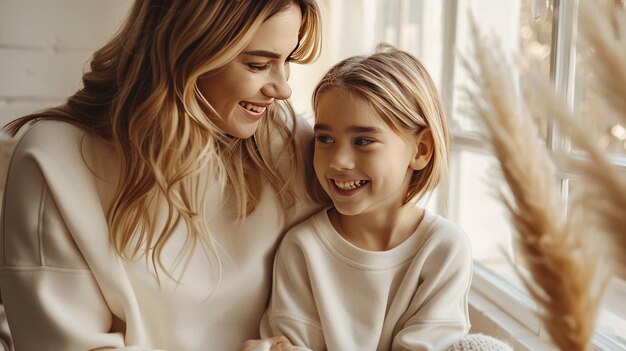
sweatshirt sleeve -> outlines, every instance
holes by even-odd
[[[85,350],[100,349],[113,350],[124,347],[123,322],[113,316],[90,269],[77,246],[47,182],[55,176],[57,181],[66,174],[55,174],[56,168],[42,165],[52,161],[41,148],[26,146],[30,142],[23,139],[15,151],[8,174],[0,231],[0,281],[2,297],[15,348],[19,350]],[[78,202],[83,194],[69,192],[63,195],[73,197]],[[65,179],[73,186],[81,179]],[[81,213],[71,213],[73,217]]]
[[[13,351],[12,341],[5,312],[4,307],[1,300],[1,295],[0,298],[0,351]]]
[[[452,233],[442,233],[442,238],[432,245],[428,255],[423,263],[419,286],[410,307],[415,310],[411,317],[404,323],[395,335],[392,346],[393,351],[413,351],[442,350],[468,332],[470,327],[467,303],[472,273],[472,258],[469,240],[461,230],[453,227]]]
[[[286,336],[298,350],[313,350],[317,351],[326,350],[324,338],[306,266],[305,257],[296,243],[292,240],[293,232],[298,230],[298,226],[289,232],[278,251],[275,261],[272,291],[270,303],[261,323],[261,338],[281,335]]]

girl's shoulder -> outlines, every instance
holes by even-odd
[[[452,250],[454,251],[459,250],[469,252],[471,255],[471,247],[469,238],[463,229],[456,223],[442,216],[426,211],[424,218],[418,230],[422,231],[425,238],[426,238],[424,246],[433,250],[446,250],[444,251]]]
[[[302,242],[313,238],[317,237],[317,233],[321,230],[326,230],[328,219],[327,212],[328,208],[325,208],[309,216],[292,227],[288,230],[283,239],[283,242],[290,242],[291,244],[302,245]]]

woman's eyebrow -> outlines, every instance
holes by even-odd
[[[269,58],[274,59],[278,59],[282,56],[279,54],[274,52],[263,50],[252,50],[254,51],[249,51],[243,52],[243,54],[253,56],[257,56]]]

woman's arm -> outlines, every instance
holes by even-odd
[[[16,148],[8,174],[0,241],[0,284],[2,288],[2,297],[15,348],[19,350],[73,350],[116,349],[125,347],[124,323],[112,314],[103,295],[104,287],[99,285],[83,253],[74,238],[78,223],[84,224],[81,228],[90,228],[90,233],[83,233],[93,242],[102,231],[97,229],[100,224],[96,219],[103,214],[94,215],[84,198],[91,196],[84,189],[83,184],[91,184],[92,179],[82,179],[82,175],[67,177],[67,173],[77,175],[71,165],[56,161],[68,155],[60,155],[54,145],[44,147],[36,141],[51,135],[34,133],[32,128]],[[108,254],[107,247],[98,248],[104,258]],[[68,140],[61,135],[57,135],[59,145]],[[59,183],[67,186],[59,189]],[[93,204],[98,198],[88,201]]]

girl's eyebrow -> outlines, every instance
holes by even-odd
[[[377,127],[365,126],[351,126],[346,129],[348,132],[359,133],[363,133],[382,134],[384,133],[382,129]],[[333,130],[332,129],[329,125],[325,124],[320,124],[316,123],[314,126],[314,131],[320,130],[325,131]]]
[[[314,130],[315,131],[320,130],[327,131],[332,129],[331,127],[325,124],[322,124],[316,123],[313,128]]]
[[[382,129],[377,127],[365,126],[351,126],[347,128],[347,131],[357,133],[365,133],[382,134],[384,133]]]

